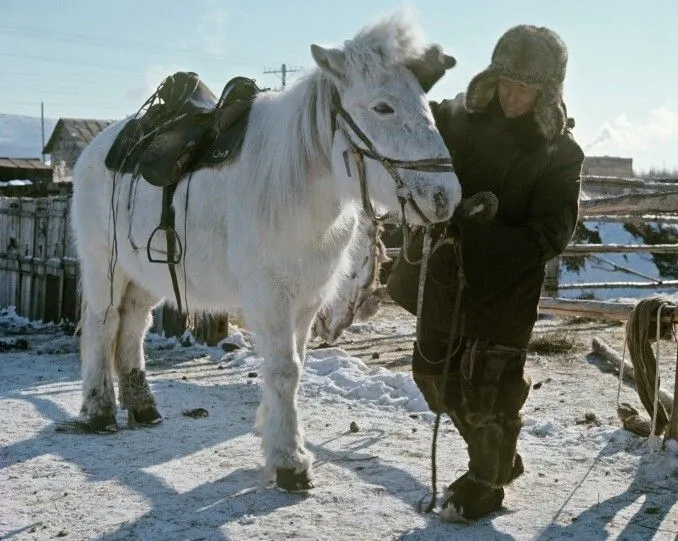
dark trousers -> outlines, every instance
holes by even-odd
[[[524,349],[501,345],[480,338],[460,338],[453,341],[447,381],[443,382],[444,363],[447,350],[447,340],[440,336],[432,336],[427,337],[415,344],[413,358],[413,377],[433,412],[448,414],[467,444],[469,456],[469,471],[477,480],[495,486],[505,485],[522,473],[522,461],[517,452],[517,442],[522,424],[520,411],[528,396],[531,384],[530,378],[524,374],[526,353]]]

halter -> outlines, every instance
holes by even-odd
[[[344,126],[339,126],[347,141],[354,158],[358,172],[363,208],[373,221],[380,222],[386,218],[388,213],[381,216],[376,216],[369,194],[363,159],[366,157],[380,162],[394,180],[396,187],[396,195],[401,207],[402,222],[405,226],[405,206],[408,202],[420,218],[427,225],[431,223],[416,203],[409,189],[405,185],[397,169],[403,169],[430,172],[454,172],[451,158],[433,158],[417,160],[396,160],[385,156],[376,151],[373,144],[360,128],[355,123],[349,114],[342,106],[338,92],[334,90],[332,97],[331,105],[333,133],[337,128],[336,116],[339,115],[363,144],[365,148],[357,146]],[[343,153],[348,176],[351,176],[348,160],[348,150]]]

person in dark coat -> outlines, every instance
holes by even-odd
[[[444,243],[430,255],[424,291],[420,327],[413,353],[413,377],[434,412],[448,414],[468,445],[468,471],[448,486],[440,516],[447,521],[476,520],[502,507],[504,487],[523,473],[523,463],[516,446],[522,423],[520,412],[532,384],[524,369],[528,342],[538,315],[537,310],[547,262],[562,253],[570,239],[577,223],[583,153],[570,131],[574,124],[567,116],[562,94],[567,62],[567,47],[555,32],[543,27],[520,25],[509,29],[496,43],[490,66],[472,79],[465,94],[432,105],[435,120],[449,150],[465,197],[490,190],[500,202],[495,217],[487,223],[476,223],[467,219],[453,218],[461,246],[465,286],[461,289],[454,247]],[[388,291],[394,300],[415,314],[419,267],[407,263],[401,255],[388,281]],[[461,327],[451,333],[456,294],[461,290]],[[443,383],[443,372],[449,346],[451,355],[447,381]],[[415,236],[410,261],[419,258]]]

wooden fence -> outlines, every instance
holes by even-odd
[[[19,314],[28,318],[48,322],[57,322],[63,319],[74,321],[79,317],[79,302],[77,297],[78,269],[68,222],[70,197],[20,198],[0,197],[0,306],[14,305]]]
[[[678,183],[660,182],[649,182],[644,180],[612,177],[587,176],[582,178],[583,190],[603,197],[584,199],[580,202],[580,221],[622,222],[644,223],[652,221],[668,224],[678,224]],[[560,257],[548,262],[540,306],[540,312],[564,315],[589,315],[593,317],[606,317],[600,314],[610,313],[610,319],[625,319],[633,306],[622,306],[611,303],[557,298],[558,291],[622,288],[655,289],[678,289],[678,280],[667,280],[635,273],[647,280],[641,281],[559,283]],[[611,244],[584,244],[570,243],[565,250],[562,257],[577,255],[590,255],[598,253],[678,253],[678,244],[631,245]],[[400,248],[387,248],[387,255],[392,258],[398,255]]]
[[[14,306],[18,314],[30,319],[46,322],[76,321],[80,318],[79,267],[69,223],[71,198],[67,196],[38,198],[18,197],[0,197],[0,307]],[[198,341],[213,345],[228,334],[228,314],[196,314],[190,319],[165,306],[155,309],[153,330],[171,336],[181,335],[188,325]]]
[[[678,186],[672,183],[640,182],[635,179],[612,179],[626,186],[627,193],[616,196],[581,200],[580,205],[579,221],[649,222],[676,223],[676,215],[678,211]],[[576,283],[564,284],[558,282],[559,258],[549,263],[546,269],[547,273],[544,288],[544,295],[555,296],[558,290],[636,288],[657,289],[678,288],[678,280],[665,280],[658,277],[652,277],[634,273],[647,279],[643,281]],[[570,243],[565,250],[562,257],[575,255],[603,253],[658,253],[663,254],[678,253],[678,244],[582,244]],[[600,181],[601,177],[593,177],[589,182]],[[640,193],[635,193],[635,189],[640,189]]]
[[[19,314],[34,320],[53,321],[69,320],[76,321],[79,317],[78,266],[69,225],[70,198],[65,196],[38,198],[24,198],[0,197],[0,306],[14,305]],[[615,195],[581,201],[580,220],[637,221],[657,220],[657,215],[666,223],[678,221],[678,184],[647,182],[637,179],[622,179],[610,177],[583,177],[583,187],[603,185],[606,193]],[[548,266],[544,292],[545,298],[556,297],[558,289],[588,289],[600,287],[640,287],[655,288],[678,287],[678,281],[655,280],[649,279],[645,282],[617,282],[605,284],[558,284],[557,275],[558,264],[557,259]],[[678,245],[624,245],[570,244],[564,255],[603,252],[637,252],[678,253]],[[213,343],[228,333],[228,315],[196,314],[191,329],[206,342]],[[166,307],[155,313],[156,322],[154,329],[172,335],[180,334],[186,326],[186,318]],[[398,253],[398,248],[390,248],[387,253],[392,256]],[[544,311],[552,310],[545,304]]]

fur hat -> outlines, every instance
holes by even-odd
[[[565,130],[567,123],[566,111],[562,101],[562,94],[568,56],[566,46],[559,36],[548,28],[529,25],[519,25],[510,29],[501,36],[494,49],[490,66],[485,70],[478,74],[470,81],[466,95],[466,108],[471,112],[483,112],[496,93],[499,77],[503,76],[523,83],[540,85],[540,93],[534,108],[534,119],[546,140],[551,141]]]

